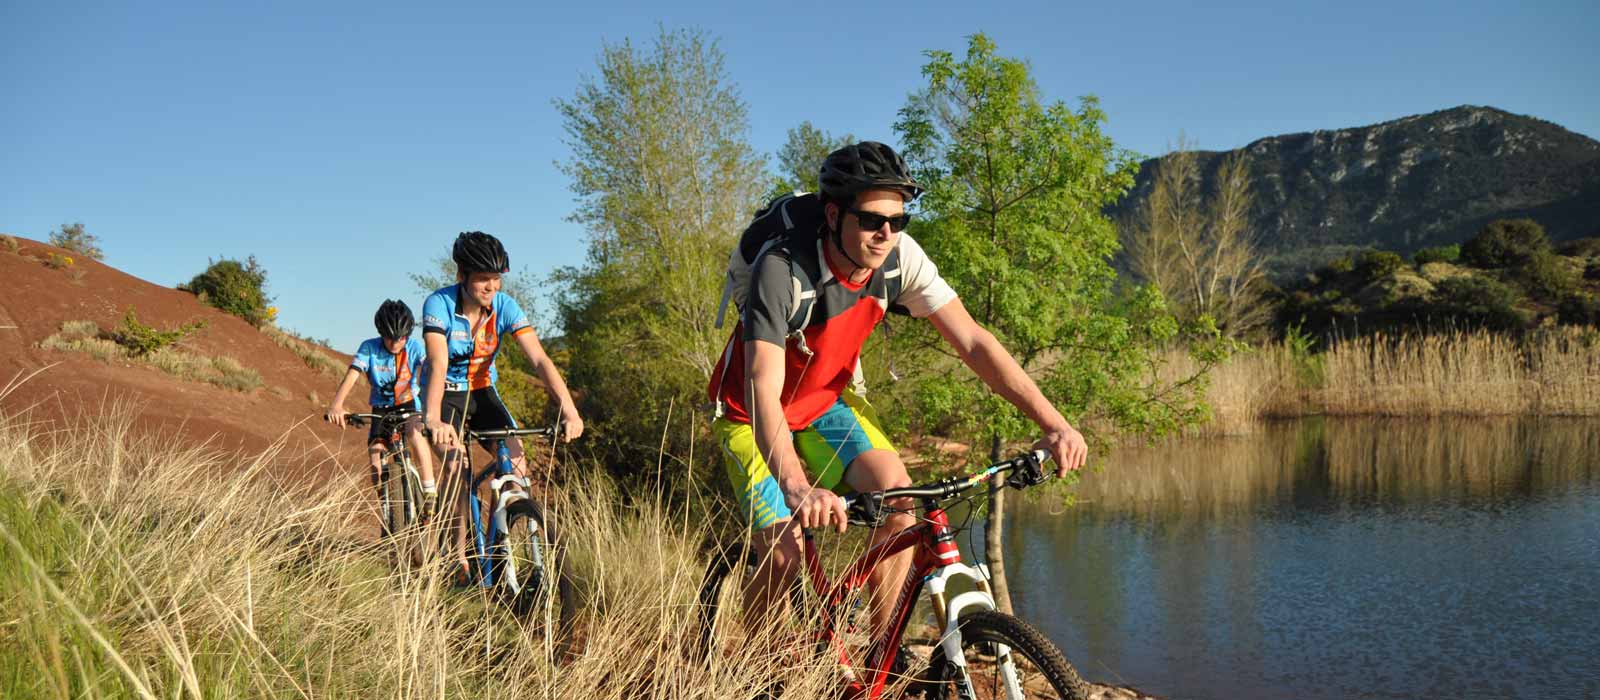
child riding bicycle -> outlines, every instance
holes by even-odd
[[[379,335],[363,342],[359,347],[327,410],[326,420],[343,427],[347,424],[343,402],[359,377],[365,374],[371,388],[369,399],[373,414],[391,414],[404,411],[419,412],[418,375],[424,365],[424,348],[422,343],[411,336],[415,319],[408,306],[400,300],[385,300],[375,313],[374,323]],[[421,421],[414,417],[405,422],[404,439],[416,458],[423,491],[424,520],[429,516],[437,495],[430,451],[420,431]],[[384,455],[402,446],[389,444],[391,435],[381,421],[372,421],[368,436],[368,451],[371,481],[375,488],[380,485]]]

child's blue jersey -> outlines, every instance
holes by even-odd
[[[467,391],[493,386],[498,378],[494,363],[501,335],[508,333],[517,336],[533,330],[527,316],[513,298],[503,293],[497,293],[488,316],[478,329],[473,329],[468,319],[457,313],[460,284],[438,289],[426,299],[422,307],[423,334],[438,333],[446,336],[448,352],[445,391]]]
[[[408,338],[404,347],[395,355],[387,351],[381,338],[372,338],[362,342],[353,359],[351,366],[365,374],[371,387],[369,401],[373,408],[386,408],[401,404],[407,404],[420,411],[418,384],[419,377],[425,364],[425,351],[423,343],[418,338]]]

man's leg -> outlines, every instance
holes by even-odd
[[[841,480],[857,492],[874,491],[911,485],[904,464],[882,430],[871,405],[847,389],[833,406],[796,437],[796,449],[821,487],[836,488]],[[889,620],[901,586],[907,576],[913,557],[913,549],[907,549],[877,564],[869,576],[872,606],[871,613],[875,633],[881,633]],[[895,513],[887,517],[883,525],[874,530],[869,541],[870,548],[915,523],[914,517],[907,513]],[[906,508],[914,504],[899,499],[885,504],[894,508]]]
[[[902,586],[908,576],[915,549],[908,548],[879,562],[869,576],[872,603],[871,618],[874,625],[874,636],[880,635],[887,627]],[[857,492],[875,491],[910,486],[911,482],[901,459],[894,450],[874,449],[859,454],[846,470],[845,480]],[[886,517],[883,525],[873,530],[869,542],[869,548],[916,523],[911,513],[897,512]],[[896,499],[885,503],[890,508],[905,509],[915,505],[906,499]]]
[[[787,616],[787,592],[802,568],[801,530],[793,520],[785,518],[772,525],[752,532],[749,548],[758,563],[754,574],[744,585],[745,612],[744,624],[748,634],[753,637],[772,629]]]

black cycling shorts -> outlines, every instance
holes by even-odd
[[[373,445],[381,444],[388,449],[395,449],[398,445],[389,444],[388,439],[392,433],[383,429],[383,421],[372,420],[369,425],[367,443],[369,447]],[[370,412],[374,414],[387,415],[406,410],[416,410],[408,403],[384,407],[372,407]]]
[[[469,391],[446,391],[441,398],[441,421],[455,428],[460,436],[465,437],[463,428],[479,430],[513,429],[519,427],[506,409],[494,387],[486,387]],[[479,441],[483,448],[492,452],[495,448],[494,441]]]

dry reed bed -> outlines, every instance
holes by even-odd
[[[1248,433],[1259,420],[1310,415],[1379,415],[1383,416],[1506,415],[1600,416],[1600,332],[1587,328],[1559,327],[1539,330],[1520,339],[1481,331],[1460,331],[1431,335],[1369,335],[1336,343],[1324,353],[1301,353],[1282,343],[1250,349],[1212,370],[1207,397],[1213,411],[1213,422],[1199,431],[1208,434]],[[1174,353],[1163,371],[1163,376],[1178,376],[1194,367],[1187,357]]]

